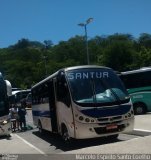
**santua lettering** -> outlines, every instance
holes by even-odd
[[[72,72],[68,73],[68,78],[71,79],[93,79],[97,78],[98,79],[105,78],[109,78],[109,73],[107,72],[79,72],[73,73],[75,72]]]

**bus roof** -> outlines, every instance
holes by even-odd
[[[48,81],[52,78],[57,76],[60,71],[65,71],[66,72],[67,71],[79,69],[94,68],[95,68],[110,69],[111,69],[111,68],[103,66],[91,65],[82,65],[84,66],[79,66],[67,67],[59,70],[53,74],[44,79],[33,86],[32,89],[38,86],[43,83]]]
[[[147,71],[151,71],[151,67],[145,67],[135,70],[129,71],[121,72],[122,75],[125,75],[130,74],[143,72]]]
[[[80,69],[89,68],[102,68],[102,69],[106,68],[107,69],[111,69],[111,68],[103,66],[91,65],[84,65],[82,66],[76,66],[64,68],[65,71],[72,70]]]
[[[23,90],[21,88],[12,88],[12,92],[13,91]]]

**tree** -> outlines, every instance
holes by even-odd
[[[15,49],[20,49],[25,48],[29,46],[29,40],[24,38],[20,40],[17,42],[18,43],[13,46],[10,46]]]
[[[117,42],[115,42],[113,43],[104,49],[104,51],[101,56],[100,54],[99,60],[101,61],[99,61],[100,65],[104,65],[112,68],[115,70],[119,71],[123,71],[128,70],[130,65],[134,62],[133,60],[133,56],[135,53],[135,49],[134,51],[131,43]]]
[[[14,45],[7,48],[0,49],[0,71],[4,74],[5,78],[11,81],[13,87],[22,87],[27,88],[45,78],[45,67],[44,63],[43,56],[47,56],[46,67],[48,76],[53,73],[62,68],[72,66],[83,65],[87,64],[86,51],[85,40],[83,36],[76,36],[71,38],[67,41],[61,41],[56,45],[52,45],[52,40],[46,40],[42,43],[37,41],[31,41],[24,38],[20,40]],[[88,41],[89,46],[90,64],[94,64],[102,65],[113,68],[114,70],[121,71],[131,70],[136,69],[142,67],[146,67],[151,65],[151,35],[143,32],[137,40],[132,37],[134,36],[127,34],[117,34],[106,36],[97,36],[93,38]]]
[[[47,49],[51,48],[53,44],[51,40],[44,40],[45,49]]]
[[[143,33],[142,33],[139,38],[138,41],[140,46],[145,46],[147,48],[151,48],[151,34]]]

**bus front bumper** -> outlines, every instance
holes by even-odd
[[[107,125],[102,125],[98,123],[99,124],[89,123],[81,123],[76,121],[75,132],[75,137],[73,138],[79,139],[94,138],[99,137],[103,137],[117,134],[122,133],[127,133],[132,131],[134,127],[134,117],[128,119],[121,121],[123,122],[118,123],[114,122],[113,124]]]

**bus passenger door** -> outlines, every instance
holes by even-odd
[[[49,99],[50,108],[50,112],[51,122],[52,132],[58,132],[57,118],[56,111],[56,102],[55,89],[55,85],[56,81],[55,83],[56,80],[55,79],[53,80],[48,84],[50,85],[49,88],[50,86],[49,93],[50,91],[49,95],[50,99],[49,97],[50,101]]]
[[[58,125],[59,131],[62,135],[67,133],[64,133],[67,131],[69,136],[71,137],[75,137],[75,128],[73,116],[73,112],[72,107],[70,94],[69,89],[69,87],[66,80],[65,75],[60,73],[57,78],[56,83],[55,90],[56,88],[56,99],[57,115]]]

